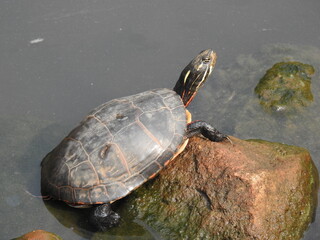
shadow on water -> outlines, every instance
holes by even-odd
[[[119,237],[122,239],[161,239],[155,231],[154,231],[143,222],[139,220],[135,220],[132,215],[128,215],[125,209],[120,207],[125,203],[125,198],[124,200],[120,200],[113,204],[112,207],[115,211],[119,212],[121,216],[121,220],[119,225],[110,229],[106,232],[97,232],[94,226],[90,225],[88,218],[91,209],[78,209],[67,206],[65,203],[58,201],[46,201],[44,202],[47,209],[65,228],[72,229],[73,232],[82,237],[86,239],[114,239],[115,237]]]

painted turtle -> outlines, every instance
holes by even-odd
[[[56,148],[46,155],[42,162],[41,181],[42,194],[57,200],[61,200],[74,207],[85,207],[94,206],[89,219],[100,231],[117,224],[120,218],[118,214],[111,210],[110,204],[115,201],[124,197],[148,180],[153,177],[171,160],[184,150],[190,136],[200,134],[212,141],[222,141],[228,137],[203,121],[197,121],[191,122],[191,115],[186,108],[213,70],[216,60],[216,54],[210,49],[201,52],[186,66],[173,90],[163,88],[152,90],[129,96],[112,100],[99,106],[89,113],[79,125],[69,133]]]

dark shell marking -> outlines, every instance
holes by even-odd
[[[55,199],[61,200],[73,204],[98,204],[112,202],[125,196],[157,173],[171,159],[185,141],[186,121],[186,111],[179,95],[168,89],[156,89],[134,95],[113,100],[103,104],[96,108],[74,129],[68,135],[57,147],[46,156],[42,162],[42,186],[43,194],[48,195]]]

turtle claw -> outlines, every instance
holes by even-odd
[[[221,136],[219,136],[219,139],[222,139],[219,141],[225,141],[225,140],[229,141],[231,145],[234,145],[233,141],[232,141],[228,135],[222,134],[220,132]]]
[[[210,140],[216,142],[221,142],[225,140],[226,139],[228,139],[228,136],[219,132],[219,131],[215,129],[211,130],[211,129],[208,131],[206,131],[202,134],[204,135]]]
[[[226,136],[226,139],[233,145],[234,145],[233,141],[228,137],[230,136]]]

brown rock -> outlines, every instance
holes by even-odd
[[[192,138],[184,152],[164,169],[154,181],[149,182],[135,192],[129,199],[137,217],[143,220],[161,234],[166,239],[287,239],[300,239],[312,218],[315,206],[318,174],[308,151],[302,148],[276,143],[254,140],[245,141],[232,137],[232,142],[215,143],[201,138]]]
[[[50,232],[48,232],[44,230],[34,230],[34,231],[27,233],[22,236],[21,236],[17,238],[12,240],[62,240],[62,238],[55,234]]]

